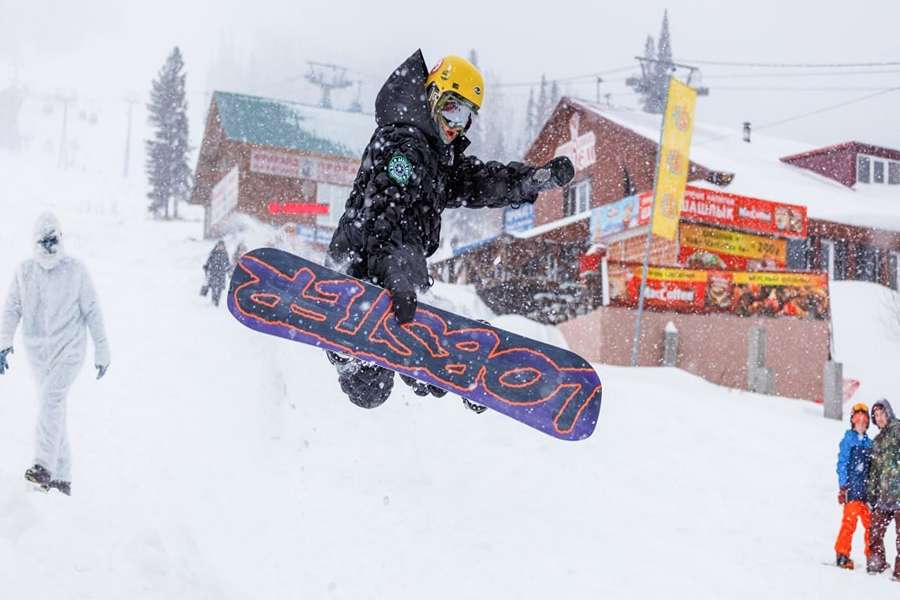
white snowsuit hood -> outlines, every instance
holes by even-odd
[[[65,255],[62,230],[59,220],[52,212],[47,211],[40,215],[35,223],[32,237],[34,257],[38,264],[45,269],[52,269],[60,263]]]

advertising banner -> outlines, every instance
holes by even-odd
[[[650,309],[698,313],[726,313],[745,316],[789,317],[815,319],[827,319],[829,315],[829,297],[827,274],[820,273],[745,272],[649,267],[644,303]],[[608,267],[611,305],[637,306],[642,266],[634,263],[610,263]]]
[[[662,126],[662,134],[656,173],[652,233],[669,240],[675,240],[689,168],[689,154],[694,118],[697,91],[674,78],[669,79],[669,88],[665,113]]]
[[[807,212],[804,206],[786,204],[725,193],[709,189],[687,186],[685,190],[681,216],[683,220],[687,220],[723,226],[728,228],[789,238],[806,239],[808,225]]]
[[[526,204],[517,209],[507,208],[504,212],[504,231],[508,233],[521,233],[533,229],[535,220],[534,209],[533,204]]]
[[[782,239],[776,239],[682,222],[680,229],[679,263],[691,267],[729,269],[776,269],[785,267],[787,259],[787,242]]]
[[[353,184],[359,165],[351,161],[345,161],[303,156],[271,150],[251,149],[250,170],[255,173],[293,178],[300,178],[320,182],[348,186]]]
[[[646,192],[627,197],[612,203],[599,206],[591,209],[590,221],[591,239],[592,243],[597,243],[602,239],[615,234],[649,224],[652,205],[652,192]]]
[[[218,224],[234,210],[238,203],[239,197],[239,170],[237,164],[212,188],[209,213],[209,225],[214,226]]]
[[[287,153],[268,150],[253,149],[251,153],[250,168],[251,172],[269,175],[294,178],[299,177],[301,157]]]

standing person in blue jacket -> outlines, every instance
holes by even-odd
[[[852,541],[858,519],[862,521],[865,535],[865,554],[868,560],[870,553],[870,535],[871,515],[868,505],[867,487],[871,460],[872,442],[866,433],[869,426],[868,406],[862,403],[856,403],[851,410],[851,427],[845,434],[840,443],[837,465],[839,487],[838,502],[844,506],[841,527],[835,544],[836,566],[853,570],[854,564],[850,558]]]

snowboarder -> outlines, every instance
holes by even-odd
[[[376,97],[375,111],[377,127],[363,155],[353,188],[328,250],[328,264],[355,277],[371,280],[390,291],[397,320],[407,322],[414,317],[418,291],[427,289],[431,283],[425,259],[438,249],[442,212],[449,208],[503,207],[534,203],[539,193],[568,183],[575,174],[570,159],[559,156],[539,168],[518,163],[485,162],[463,153],[470,142],[464,137],[482,106],[485,91],[483,77],[475,66],[458,56],[445,56],[429,74],[421,50],[417,50],[391,74]],[[394,372],[328,352],[328,358],[338,369],[340,386],[354,404],[366,408],[378,407],[389,397],[393,386]],[[427,391],[442,396],[443,390],[410,380],[417,392]]]
[[[871,412],[872,419],[880,431],[873,441],[872,456],[867,492],[872,509],[872,518],[870,547],[871,555],[868,560],[867,571],[871,573],[879,573],[885,571],[888,567],[885,553],[884,538],[887,528],[891,521],[895,521],[897,554],[894,565],[893,579],[900,582],[900,423],[887,399],[881,399],[873,404]]]
[[[203,267],[207,280],[207,286],[211,294],[212,301],[215,306],[219,305],[220,298],[226,284],[227,276],[231,268],[231,264],[224,241],[219,240],[214,247]]]
[[[850,557],[852,540],[858,519],[862,521],[866,541],[865,554],[869,558],[870,513],[867,503],[867,487],[872,443],[866,432],[869,426],[869,408],[863,403],[857,403],[852,407],[850,419],[851,426],[845,434],[840,443],[837,465],[837,471],[839,486],[838,501],[843,507],[841,527],[835,544],[836,566],[853,570],[854,564]]]
[[[46,490],[53,488],[67,495],[71,494],[71,459],[66,424],[66,404],[67,394],[84,361],[86,346],[86,329],[90,331],[94,344],[97,379],[104,377],[110,364],[110,352],[100,307],[90,278],[83,264],[65,253],[61,226],[53,213],[43,213],[36,222],[33,239],[34,257],[21,263],[15,274],[0,318],[0,375],[10,368],[6,358],[12,354],[15,332],[21,320],[24,345],[38,381],[40,406],[38,419],[35,464],[25,472],[26,479]]]

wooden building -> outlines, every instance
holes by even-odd
[[[897,289],[900,278],[900,151],[853,142],[819,149],[790,141],[752,135],[696,123],[694,132],[689,177],[694,196],[731,202],[734,197],[750,203],[775,204],[802,210],[806,220],[802,236],[776,231],[750,231],[775,240],[784,259],[774,261],[780,269],[827,271],[833,278],[872,281]],[[538,165],[557,155],[570,155],[576,168],[576,176],[568,187],[540,195],[528,224],[478,249],[479,261],[492,266],[496,253],[490,247],[508,243],[509,237],[527,238],[545,253],[561,259],[572,251],[556,245],[579,246],[589,267],[601,253],[622,261],[641,261],[645,250],[649,204],[635,205],[635,225],[597,240],[590,226],[600,207],[616,210],[623,198],[652,189],[661,116],[563,97],[525,155],[525,161]],[[683,240],[652,239],[651,264],[676,266],[686,258]],[[572,282],[570,271],[556,269],[543,277],[561,283]],[[471,257],[455,256],[449,261],[469,264],[469,274],[480,264]],[[705,223],[703,228],[728,231],[736,228],[720,223]],[[760,257],[772,267],[771,257]]]
[[[204,234],[208,237],[223,234],[235,214],[242,214],[272,225],[295,224],[299,233],[311,241],[327,243],[343,209],[357,171],[361,154],[375,128],[374,117],[368,114],[329,109],[291,102],[217,91],[212,98],[195,174],[195,183],[190,202],[205,206]]]

